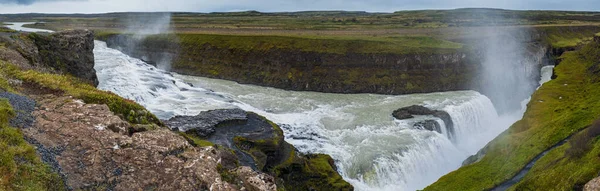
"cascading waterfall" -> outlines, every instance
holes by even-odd
[[[156,68],[113,49],[107,48],[104,42],[96,41],[95,55],[96,59],[96,68],[100,82],[99,88],[113,92],[142,104],[162,119],[167,119],[176,115],[194,115],[202,111],[223,108],[240,108],[260,114],[281,125],[285,132],[286,140],[305,153],[323,153],[331,155],[336,161],[341,174],[359,190],[412,190],[421,189],[433,182],[443,175],[460,167],[463,160],[478,150],[500,132],[510,125],[501,125],[495,121],[502,121],[503,116],[499,116],[490,100],[486,97],[474,91],[464,91],[394,96],[366,94],[327,94],[323,93],[286,91],[272,88],[238,84],[230,81],[172,74]],[[391,116],[392,110],[416,104],[426,105],[431,108],[446,111],[451,115],[456,133],[456,140],[450,140],[444,125],[442,134],[412,127],[415,122],[433,117],[424,116],[411,120],[394,120]],[[519,118],[506,118],[507,124],[515,121]]]

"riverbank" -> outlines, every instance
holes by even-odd
[[[566,53],[560,57],[563,61],[555,68],[555,74],[557,78],[545,84],[533,95],[523,119],[512,125],[510,129],[488,144],[485,157],[478,162],[463,167],[443,177],[438,181],[424,190],[485,190],[490,189],[513,176],[538,154],[577,131],[591,125],[600,115],[600,99],[599,95],[600,87],[599,78],[596,72],[600,53],[600,38],[596,37],[593,41],[576,51]],[[521,182],[510,188],[517,190],[531,188],[546,190],[550,189],[561,190],[571,190],[596,177],[600,168],[597,157],[599,144],[596,139],[592,139],[583,145],[592,145],[575,156],[569,156],[567,150],[576,146],[571,143],[559,147],[551,151],[539,160]]]

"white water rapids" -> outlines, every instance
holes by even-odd
[[[260,114],[281,125],[285,132],[286,140],[305,153],[323,153],[331,155],[335,160],[343,177],[359,190],[412,190],[421,189],[434,182],[440,177],[460,167],[463,160],[475,153],[496,136],[522,117],[523,111],[515,112],[511,115],[499,116],[488,98],[474,91],[463,91],[396,96],[365,94],[334,94],[288,91],[272,88],[238,84],[230,81],[172,74],[128,56],[115,49],[108,48],[104,42],[96,41],[94,52],[96,59],[96,67],[101,89],[113,92],[142,104],[162,119],[167,119],[176,115],[195,115],[202,111],[223,108],[240,108]],[[427,117],[404,121],[394,120],[391,114],[393,110],[416,104],[423,104],[430,108],[447,111],[451,116],[455,127],[456,139],[451,140],[445,135],[425,130],[414,129],[412,124]]]
[[[128,56],[117,50],[108,48],[104,42],[95,41],[95,67],[100,82],[99,89],[110,91],[141,104],[162,119],[167,119],[176,115],[195,115],[202,111],[224,108],[240,108],[260,114],[281,125],[285,132],[286,140],[305,153],[323,153],[331,155],[335,160],[343,177],[358,190],[414,190],[421,189],[434,182],[440,177],[460,167],[463,160],[475,153],[522,116],[524,109],[500,117],[490,100],[479,93],[472,91],[463,91],[396,96],[365,94],[331,94],[311,92],[299,92],[249,85],[242,85],[235,82],[174,74],[158,69],[139,60]],[[426,116],[404,121],[394,120],[391,115],[393,110],[416,104],[423,104],[430,108],[448,112],[453,120],[456,137],[450,140],[444,128],[442,134],[435,132],[413,128],[414,122],[435,118]],[[552,73],[552,67],[543,67],[540,85],[549,80]],[[26,31],[37,32],[21,26],[29,23],[17,23],[8,27]],[[443,125],[441,119],[435,119]]]

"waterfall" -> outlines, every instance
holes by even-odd
[[[249,85],[244,85],[229,81],[173,74],[149,65],[140,60],[128,56],[117,50],[108,48],[104,42],[96,41],[95,55],[97,72],[100,83],[99,88],[136,101],[147,108],[161,119],[166,119],[178,115],[195,115],[202,111],[224,108],[239,108],[257,113],[280,125],[284,131],[286,140],[303,153],[322,153],[332,155],[342,176],[359,190],[412,190],[421,189],[434,182],[443,175],[460,167],[464,159],[475,153],[496,135],[503,131],[518,118],[498,115],[490,99],[476,91],[462,91],[394,96],[367,94],[330,94],[314,92],[299,92]],[[412,105],[424,105],[432,109],[443,110],[449,113],[454,123],[455,138],[451,140],[447,129],[441,120],[428,116],[411,120],[395,120],[391,115],[393,110]],[[413,123],[424,119],[437,120],[442,126],[442,133],[414,128]]]

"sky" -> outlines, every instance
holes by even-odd
[[[0,0],[0,14],[5,13],[89,13],[124,12],[134,11],[139,12],[162,11],[175,12],[183,11],[188,12],[217,12],[254,10],[265,12],[302,11],[309,10],[337,10],[383,12],[391,12],[403,10],[430,9],[477,8],[496,8],[526,10],[566,10],[589,11],[600,11],[600,0]]]

